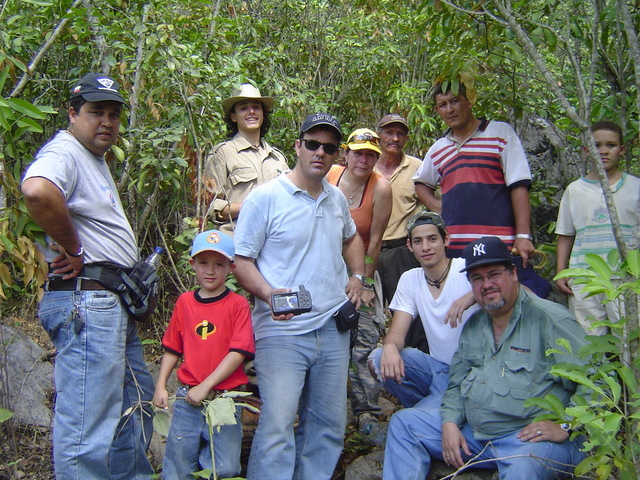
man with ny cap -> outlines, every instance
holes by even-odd
[[[282,172],[288,170],[286,159],[282,152],[268,144],[264,138],[271,125],[270,117],[274,99],[261,95],[260,90],[251,84],[245,83],[233,92],[232,96],[222,102],[224,118],[228,128],[229,139],[217,144],[207,158],[205,164],[205,182],[213,197],[210,207],[209,213],[213,215],[216,225],[222,232],[233,235],[241,205],[249,193],[258,186],[277,177]]]
[[[338,121],[326,112],[306,116],[295,144],[297,162],[293,170],[259,187],[250,194],[243,204],[235,234],[237,277],[240,284],[256,297],[253,320],[256,343],[255,366],[263,404],[250,455],[247,475],[250,480],[327,480],[331,478],[342,449],[347,410],[346,387],[349,357],[349,333],[337,331],[334,313],[349,300],[358,308],[364,280],[364,247],[349,212],[349,206],[344,195],[324,178],[337,157],[342,134]],[[311,311],[297,315],[272,313],[272,294],[299,290],[302,284],[309,293],[312,301]],[[295,429],[296,413],[300,419]]]
[[[56,347],[55,374],[56,396],[53,434],[54,466],[57,479],[149,479],[153,472],[146,455],[152,432],[150,402],[153,392],[153,379],[147,370],[135,322],[127,313],[118,295],[86,275],[85,266],[108,261],[126,270],[139,260],[138,246],[120,200],[104,155],[117,140],[124,101],[117,82],[103,74],[89,73],[76,83],[71,90],[68,129],[61,131],[38,152],[22,180],[22,190],[29,213],[46,234],[48,245],[44,253],[51,269],[39,310],[39,319]]]
[[[392,212],[384,233],[378,267],[381,280],[384,302],[390,303],[394,295],[396,287],[402,274],[406,271],[419,265],[412,253],[406,248],[406,231],[409,218],[423,209],[413,185],[413,177],[422,164],[420,159],[406,154],[403,150],[408,140],[409,128],[407,120],[399,114],[387,114],[380,119],[377,132],[380,138],[380,148],[382,152],[375,169],[384,176],[392,187]],[[428,352],[428,344],[420,321],[412,323],[407,333],[406,344]]]
[[[440,409],[422,410],[415,409],[412,415],[394,415],[389,427],[388,440],[396,445],[393,456],[385,456],[383,479],[425,478],[430,468],[432,457],[444,460],[448,465],[459,468],[472,458],[479,468],[497,468],[502,480],[567,478],[586,455],[580,451],[582,438],[569,439],[571,427],[569,423],[557,423],[547,420],[533,422],[534,418],[546,412],[535,405],[524,407],[525,399],[553,394],[567,407],[576,389],[576,384],[550,374],[551,366],[561,362],[576,362],[574,355],[556,353],[546,355],[548,349],[557,348],[556,339],[565,338],[575,353],[586,344],[584,332],[565,307],[538,297],[521,286],[508,248],[498,237],[482,237],[464,248],[465,267],[475,300],[481,309],[471,316],[464,327],[449,369],[449,380]]]

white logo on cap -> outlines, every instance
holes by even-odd
[[[473,256],[483,255],[486,253],[485,250],[485,244],[481,243],[480,243],[473,246]]]
[[[316,121],[323,120],[331,121],[333,120],[331,116],[327,114],[315,114],[312,119],[312,121]]]
[[[206,239],[206,240],[208,243],[215,244],[220,243],[220,239],[221,241],[219,234],[216,232],[212,232],[211,235],[210,233]]]
[[[109,90],[116,92],[116,90],[112,88],[111,88],[114,83],[113,79],[107,78],[98,78],[97,81],[105,88],[100,88],[100,90],[106,89]]]

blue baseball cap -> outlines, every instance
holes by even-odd
[[[200,233],[196,236],[193,242],[191,253],[192,258],[204,251],[212,251],[220,253],[233,262],[234,260],[235,252],[233,240],[230,236],[217,230],[211,230]]]
[[[512,256],[506,244],[500,238],[493,236],[485,236],[468,244],[463,251],[463,256],[465,260],[465,268],[459,272],[466,272],[473,268],[484,265],[495,263],[513,263]]]

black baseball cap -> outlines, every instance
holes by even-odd
[[[115,101],[121,103],[126,106],[128,106],[119,90],[120,87],[117,81],[106,75],[99,73],[92,72],[85,75],[71,88],[71,99],[81,97],[85,100],[90,102],[111,101]]]
[[[513,263],[512,256],[507,246],[500,238],[493,236],[485,236],[468,244],[463,251],[463,256],[465,260],[465,268],[460,271],[465,272],[473,268],[487,264],[498,263]]]
[[[330,127],[336,132],[338,139],[339,144],[343,137],[340,124],[337,119],[333,116],[327,113],[314,113],[307,116],[303,122],[300,130],[301,134],[305,133],[315,127],[321,125],[325,125]]]

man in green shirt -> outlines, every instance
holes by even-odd
[[[464,328],[450,367],[450,378],[440,411],[401,411],[394,415],[389,427],[387,445],[395,443],[395,456],[385,456],[384,479],[424,478],[428,473],[432,456],[458,469],[468,460],[485,461],[479,467],[499,469],[500,479],[552,479],[570,476],[576,466],[586,455],[580,451],[581,440],[569,441],[570,424],[557,424],[550,421],[533,422],[533,418],[545,412],[536,406],[524,407],[524,400],[552,393],[567,406],[577,387],[574,383],[549,375],[550,368],[556,363],[576,361],[574,357],[561,354],[545,355],[546,350],[555,347],[557,338],[566,338],[575,352],[585,344],[585,333],[566,308],[538,297],[521,287],[507,246],[497,237],[482,237],[464,248],[465,267],[475,300],[482,309],[470,317]],[[405,446],[399,450],[397,443]]]

